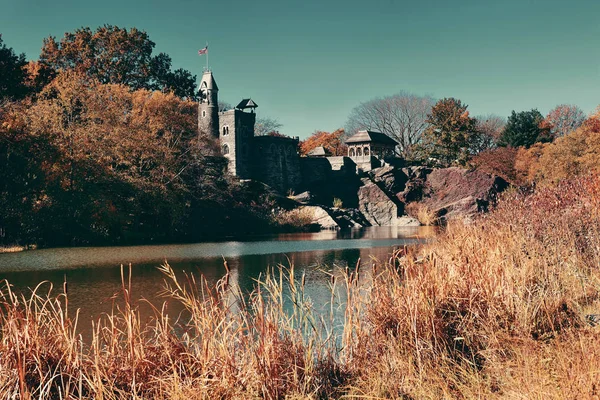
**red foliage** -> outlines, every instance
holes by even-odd
[[[322,131],[317,131],[305,140],[300,143],[300,151],[302,155],[305,155],[317,147],[321,146],[328,150],[333,156],[341,156],[346,154],[347,150],[347,146],[343,143],[344,129],[339,129],[331,133]]]
[[[473,157],[470,164],[479,170],[502,177],[507,181],[511,183],[520,185],[522,182],[515,168],[515,162],[517,157],[518,149],[510,147],[501,147],[493,149],[487,150],[480,153]]]

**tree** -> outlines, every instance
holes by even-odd
[[[321,146],[328,150],[333,156],[342,156],[347,154],[347,146],[343,143],[344,129],[341,128],[331,133],[320,131],[315,132],[305,140],[300,143],[300,154],[305,155],[315,148]]]
[[[27,88],[24,83],[25,82],[26,74],[24,68],[27,64],[24,54],[17,55],[12,48],[8,48],[3,42],[2,35],[0,35],[0,100],[5,99],[19,99],[24,97],[27,93]]]
[[[255,136],[264,136],[268,135],[272,133],[278,133],[280,128],[284,125],[277,120],[272,118],[266,117],[260,117],[256,119],[255,128]]]
[[[199,142],[197,134],[197,104],[184,100],[171,93],[143,90],[133,91],[125,85],[103,84],[80,73],[71,71],[61,73],[39,94],[36,102],[29,106],[11,106],[0,112],[0,182],[11,182],[0,186],[0,221],[11,221],[13,236],[29,238],[33,242],[41,244],[64,245],[80,243],[108,243],[121,241],[130,242],[138,238],[177,238],[189,233],[186,229],[190,206],[195,200],[222,195],[227,190],[216,190],[218,181],[226,181],[224,170],[227,162],[210,143]],[[30,215],[35,223],[25,224]]]
[[[528,148],[536,142],[546,142],[551,141],[550,130],[543,125],[544,118],[536,108],[530,111],[524,111],[517,113],[513,110],[511,116],[509,116],[507,123],[498,142],[498,146],[507,146],[518,147],[522,146]]]
[[[106,25],[93,31],[89,28],[81,28],[72,33],[67,32],[59,42],[53,37],[47,37],[44,41],[39,61],[57,71],[74,71],[88,76],[104,84],[124,84],[135,90],[139,89],[158,90],[166,91],[171,90],[180,97],[193,99],[195,95],[195,77],[187,71],[181,69],[171,72],[171,58],[163,52],[153,57],[152,53],[155,43],[150,40],[148,34],[135,28],[129,30],[110,25]]]
[[[412,158],[415,145],[419,143],[427,125],[426,119],[435,101],[431,96],[419,96],[405,92],[400,92],[391,96],[376,98],[360,104],[352,110],[346,124],[346,131],[349,135],[353,135],[359,130],[365,129],[378,131],[388,135],[398,142],[400,152],[407,160]]]
[[[459,100],[452,98],[444,98],[436,103],[428,116],[426,121],[429,125],[424,133],[423,142],[424,155],[433,158],[446,165],[456,162],[465,163],[469,155],[469,150],[477,137],[476,124],[476,119],[469,116],[468,107]]]
[[[233,107],[230,103],[222,101],[218,101],[218,111],[221,112],[233,109]]]
[[[586,118],[585,114],[578,106],[562,104],[557,106],[549,112],[545,119],[546,126],[550,131],[552,137],[554,138],[566,135],[580,127]]]
[[[600,108],[582,123],[580,127],[568,134],[557,138],[554,142],[548,143],[543,146],[537,145],[528,149],[524,155],[529,159],[524,168],[529,180],[544,184],[554,184],[560,181],[581,175],[585,175],[591,172],[600,173]]]
[[[505,118],[492,114],[486,115],[476,117],[476,128],[477,134],[470,149],[470,154],[477,154],[483,151],[495,148],[506,123]]]

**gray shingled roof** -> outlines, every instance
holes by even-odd
[[[383,144],[396,146],[399,143],[383,133],[372,131],[362,130],[364,131],[359,131],[354,135],[349,138],[345,141],[346,144],[359,143],[363,143],[370,142]]]
[[[309,156],[326,156],[331,155],[331,152],[330,152],[322,146],[320,146],[315,148],[306,154]]]
[[[207,89],[214,90],[218,90],[218,87],[214,78],[211,71],[205,71],[203,74],[199,88],[199,92],[205,85]]]
[[[251,99],[249,97],[248,99],[243,99],[235,108],[240,109],[251,108],[255,108],[259,106]]]

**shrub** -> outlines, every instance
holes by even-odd
[[[427,226],[431,226],[436,225],[439,221],[439,219],[434,210],[432,210],[425,204],[417,202],[412,202],[406,205],[406,210],[407,214],[418,220],[423,225]]]

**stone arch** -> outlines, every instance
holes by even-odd
[[[269,147],[269,151],[271,154],[275,154],[276,152],[276,148],[275,144],[271,144]]]
[[[367,146],[365,146],[363,152],[364,156],[369,156],[369,147]]]
[[[361,155],[362,157],[362,150],[359,146],[356,150],[356,156],[360,157]]]
[[[350,148],[349,151],[349,155],[350,157],[354,157],[355,155],[355,150],[354,148]]]
[[[224,155],[228,155],[230,150],[228,144],[223,144],[222,147],[222,151]]]

